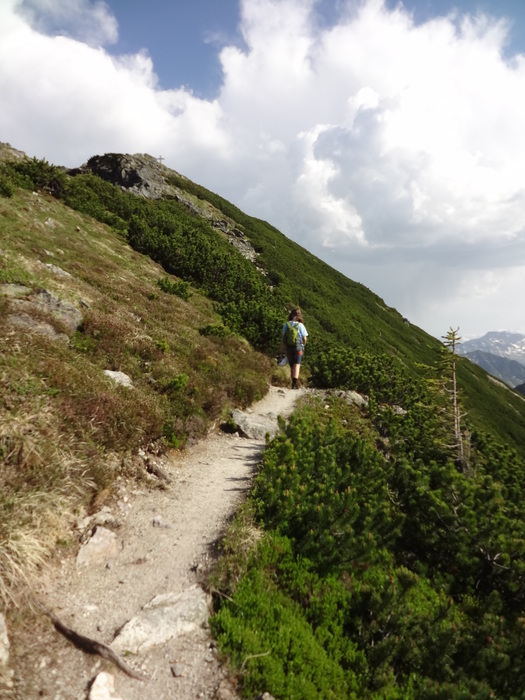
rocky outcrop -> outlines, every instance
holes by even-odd
[[[8,310],[7,321],[10,326],[27,330],[46,336],[52,339],[68,341],[68,337],[77,329],[82,320],[82,312],[71,303],[58,298],[53,294],[43,289],[35,291],[25,285],[11,284],[1,284],[0,289],[0,296],[8,298]]]
[[[227,236],[231,244],[247,259],[256,264],[258,255],[244,233],[234,221],[225,217],[223,213],[214,207],[211,203],[191,195],[181,187],[175,184],[175,180],[183,183],[187,178],[161,164],[161,158],[155,158],[147,154],[126,154],[109,153],[94,156],[79,168],[69,170],[70,176],[90,172],[116,185],[126,191],[148,199],[173,199],[181,203],[194,214],[207,220],[215,228]]]
[[[27,159],[27,155],[23,152],[13,147],[8,143],[0,142],[0,161],[14,161]]]
[[[236,426],[240,435],[247,438],[264,441],[267,433],[272,438],[276,435],[279,429],[277,414],[273,413],[269,413],[264,415],[254,414],[252,410],[244,411],[235,408],[232,413],[232,419]]]
[[[181,190],[168,182],[169,170],[158,161],[160,160],[146,154],[134,155],[109,153],[107,154],[94,156],[79,168],[70,170],[69,174],[73,175],[90,172],[122,188],[122,189],[143,197],[152,199],[175,198]]]

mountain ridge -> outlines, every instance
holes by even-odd
[[[480,350],[476,350],[464,353],[460,353],[492,375],[500,379],[512,388],[516,388],[519,385],[525,383],[525,364],[516,360],[510,359],[504,356],[491,353]]]
[[[500,379],[514,389],[525,381],[525,335],[516,332],[500,331],[489,331],[483,337],[462,341],[458,346],[458,354],[463,355],[492,375]]]
[[[494,355],[525,364],[525,335],[521,333],[505,331],[489,331],[483,337],[462,341],[458,348],[458,354],[467,354],[476,351],[486,352]]]

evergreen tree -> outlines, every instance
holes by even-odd
[[[451,447],[457,463],[464,469],[468,469],[469,465],[470,439],[470,432],[462,430],[462,419],[465,415],[461,413],[461,402],[457,379],[457,346],[462,339],[458,334],[460,328],[454,329],[450,327],[449,331],[443,337],[443,346],[439,365],[440,373],[440,379],[443,393],[447,400],[445,406],[445,413],[451,419],[452,427],[452,440]]]

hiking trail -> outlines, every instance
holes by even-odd
[[[65,627],[115,650],[133,672],[148,678],[143,681],[131,677],[108,661],[80,650],[56,630],[48,618],[25,656],[23,679],[16,670],[12,698],[27,700],[46,697],[56,700],[150,700],[206,698],[224,700],[237,698],[234,684],[223,667],[205,621],[209,615],[209,597],[200,585],[213,562],[213,550],[246,494],[265,445],[264,434],[277,432],[277,415],[289,418],[302,391],[271,387],[267,395],[245,412],[234,411],[234,419],[248,437],[214,430],[201,441],[164,461],[163,468],[170,480],[163,490],[151,489],[134,480],[120,477],[116,484],[117,497],[92,517],[87,537],[81,548],[58,557],[43,575],[38,595],[42,604],[56,616]]]

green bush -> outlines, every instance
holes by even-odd
[[[179,392],[186,388],[188,383],[189,379],[188,375],[184,374],[180,374],[175,377],[171,380],[165,385],[165,391],[168,393],[175,392]]]
[[[222,324],[209,324],[200,329],[199,328],[199,333],[204,336],[211,336],[220,338],[224,338],[229,336],[233,333],[228,327]]]
[[[170,347],[168,341],[165,339],[160,339],[156,341],[156,347],[162,352],[166,353],[170,351]]]
[[[13,196],[14,192],[14,187],[12,182],[8,175],[0,171],[0,196],[6,197],[8,198]]]
[[[283,561],[290,562],[291,550],[285,538],[270,538],[261,544],[258,554],[260,566],[252,568],[237,589],[234,603],[222,606],[218,614],[212,618],[212,627],[219,642],[231,655],[232,661],[243,681],[243,695],[252,697],[263,689],[276,697],[289,698],[362,698],[356,674],[366,666],[364,655],[358,651],[355,644],[344,641],[344,664],[338,663],[326,649],[324,635],[314,629],[303,615],[301,607],[273,583],[272,569]]]
[[[356,561],[369,563],[382,560],[385,546],[395,543],[402,520],[390,503],[387,494],[389,465],[373,447],[341,430],[333,422],[327,425],[317,422],[317,411],[299,418],[293,417],[286,435],[278,436],[263,457],[263,467],[255,480],[254,497],[258,506],[258,512],[265,525],[290,538],[297,553],[310,559],[324,572],[336,570],[350,566]]]
[[[178,296],[186,301],[190,300],[191,294],[189,282],[182,280],[172,281],[167,277],[163,277],[156,282],[159,288],[166,293]]]
[[[65,190],[66,184],[66,175],[63,169],[50,164],[44,159],[41,160],[36,158],[26,159],[14,162],[10,162],[6,167],[13,172],[19,175],[17,183],[28,189],[41,190],[45,190],[56,196],[61,196]]]
[[[412,441],[400,438],[413,432],[412,407],[392,421],[378,421],[378,406],[370,406],[369,413],[383,433],[379,436],[366,420],[337,398],[304,407],[266,449],[254,485],[252,500],[265,535],[246,566],[245,577],[228,592],[233,601],[222,601],[214,627],[220,643],[240,669],[246,695],[272,687],[277,697],[329,696],[333,691],[364,698],[430,698],[515,697],[513,689],[522,686],[525,666],[520,650],[525,642],[525,528],[521,514],[525,465],[510,451],[495,452],[491,440],[475,439],[470,473],[459,470],[443,451],[438,461],[415,458]],[[324,687],[313,685],[309,667],[301,677],[294,666],[289,686],[283,678],[290,667],[257,655],[276,648],[284,660],[289,658],[279,644],[280,632],[271,625],[271,610],[293,609],[295,636],[323,649],[312,662],[332,680]],[[389,446],[393,429],[398,443],[394,451],[379,452],[376,445]],[[288,617],[282,616],[279,623],[288,626]],[[511,492],[517,501],[504,499]]]

